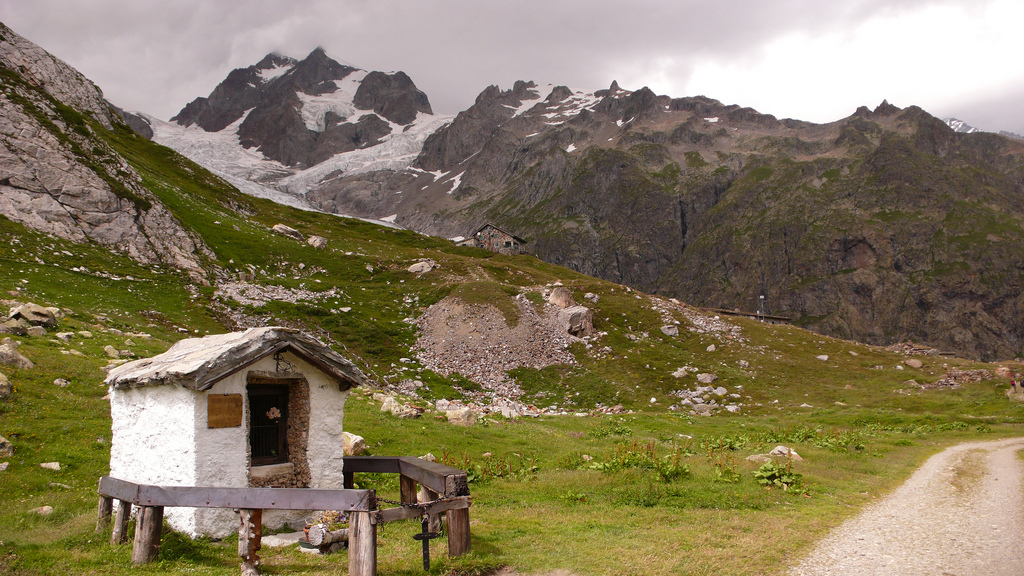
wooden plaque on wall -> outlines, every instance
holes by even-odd
[[[243,399],[241,394],[208,394],[208,428],[225,428],[238,427],[242,425],[243,405]]]

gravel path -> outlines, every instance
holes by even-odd
[[[788,573],[794,576],[830,575],[837,576],[885,575],[890,576],[918,575],[937,576],[1016,576],[1024,574],[1024,462],[1016,453],[1024,448],[1024,438],[960,444],[932,457],[904,484],[893,493],[836,529],[802,562]]]

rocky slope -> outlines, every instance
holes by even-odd
[[[200,262],[204,246],[161,205],[126,161],[98,136],[97,131],[125,128],[120,116],[105,102],[99,89],[68,65],[0,24],[0,143],[0,215],[42,231],[76,241],[90,240],[109,246],[142,262],[167,264],[200,279],[206,275]]]
[[[913,339],[975,358],[1008,358],[1022,354],[1024,323],[1019,321],[1022,248],[1022,144],[987,132],[959,133],[917,107],[901,109],[886,103],[825,125],[778,118],[704,97],[672,98],[616,85],[593,93],[520,81],[507,91],[491,85],[455,119],[433,116],[405,76],[363,72],[335,64],[320,51],[300,62],[273,55],[249,69],[236,70],[209,98],[194,101],[176,118],[187,130],[154,122],[156,137],[255,194],[280,197],[331,212],[387,220],[418,231],[449,237],[465,236],[488,220],[532,241],[529,249],[540,258],[596,276],[706,306],[755,311],[763,294],[770,310],[821,332],[877,344]]]
[[[754,311],[762,294],[771,311],[825,333],[882,345],[911,338],[975,358],[1005,358],[1020,355],[1024,325],[1019,321],[1022,249],[1021,170],[1024,148],[1017,142],[988,133],[960,134],[917,107],[901,109],[886,103],[825,126],[777,118],[703,97],[671,99],[644,89],[631,92],[616,86],[591,94],[518,82],[510,91],[488,88],[467,111],[429,137],[414,165],[405,171],[343,177],[312,191],[309,197],[322,206],[353,212],[397,213],[398,224],[448,237],[466,233],[488,220],[531,239],[531,252],[553,263],[701,305]]]

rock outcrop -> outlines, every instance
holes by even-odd
[[[167,264],[200,279],[206,275],[198,259],[204,248],[144,186],[142,180],[126,160],[92,132],[110,128],[121,121],[103,101],[101,92],[79,73],[6,27],[0,27],[0,64],[8,73],[0,77],[0,144],[0,215],[40,231],[78,242],[89,240],[107,245],[141,262]],[[98,125],[91,125],[86,116],[95,119]]]

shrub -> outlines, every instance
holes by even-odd
[[[762,485],[769,487],[780,487],[785,491],[794,488],[799,488],[802,484],[802,475],[792,470],[792,461],[787,459],[786,463],[783,467],[774,461],[770,461],[765,463],[757,470],[753,474],[756,480]]]

